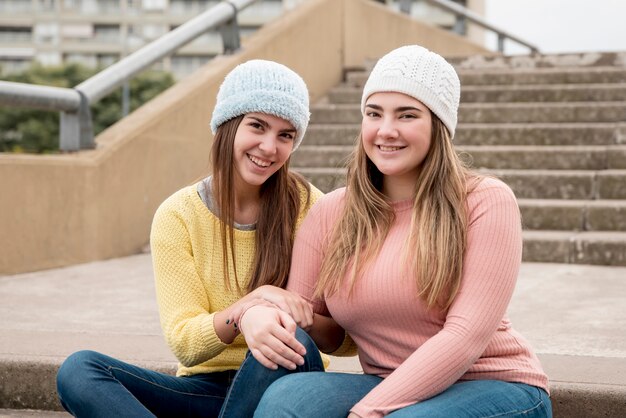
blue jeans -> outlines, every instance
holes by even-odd
[[[494,380],[459,381],[443,392],[431,398],[395,411],[386,416],[396,418],[419,418],[423,417],[440,418],[514,417],[535,418],[552,418],[551,401],[544,390],[521,383],[512,383]],[[345,418],[353,406],[383,380],[378,376],[362,374],[332,373],[300,373],[283,377],[271,386],[264,394],[254,416],[256,418],[275,418],[288,417],[309,418],[322,416],[326,418]]]
[[[323,364],[319,352],[314,343],[303,330],[298,329],[296,337],[306,348],[305,364],[292,371],[280,367],[275,372],[267,369],[259,363],[248,353],[239,370],[234,370],[181,377],[177,377],[141,368],[93,351],[80,351],[67,358],[57,373],[57,390],[62,405],[71,414],[78,417],[201,417],[239,418],[251,416],[264,392],[270,384],[279,378],[296,371],[324,371]]]

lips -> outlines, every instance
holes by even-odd
[[[249,154],[246,154],[249,160],[255,164],[257,166],[263,168],[269,167],[272,163],[271,161],[265,160]]]

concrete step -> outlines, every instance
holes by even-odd
[[[458,57],[445,57],[453,66],[459,70],[468,69],[510,69],[555,68],[565,68],[614,67],[622,67],[626,66],[625,54],[622,52],[583,52],[579,53],[538,54],[528,55],[513,55],[505,56],[497,54],[491,55],[478,55]]]
[[[616,199],[621,200],[626,199],[626,170],[605,170],[601,171],[581,170],[482,170],[486,174],[494,175],[508,184],[519,199],[568,199],[581,200]],[[344,185],[345,179],[345,168],[304,167],[296,169],[301,173],[321,190],[327,192]]]
[[[36,410],[28,409],[0,409],[0,418],[29,418],[33,417],[40,418],[62,418],[71,417],[70,413],[59,411]]]
[[[595,102],[626,101],[626,83],[589,84],[539,85],[532,85],[496,86],[492,85],[482,86],[462,86],[461,103],[490,103],[497,102],[501,103],[522,102],[579,102],[588,101]],[[329,102],[337,104],[360,103],[362,92],[361,88],[341,86],[330,91],[328,95]]]
[[[323,192],[327,193],[345,185],[346,168],[331,168],[309,167],[298,168],[297,166],[293,168],[300,173],[319,189]]]
[[[518,198],[545,199],[579,199],[584,200],[607,199],[626,199],[626,170],[585,171],[581,170],[485,170],[485,172],[496,176],[509,185],[515,193]]]
[[[575,200],[553,199],[518,199],[524,229],[531,230],[595,231],[615,231],[626,232],[626,200]]]
[[[626,144],[626,128],[620,128],[618,123],[531,123],[515,124],[509,123],[487,124],[459,123],[454,140],[455,145],[562,145],[566,146],[579,145],[609,145],[622,143]],[[313,124],[308,127],[304,145],[353,145],[360,131],[360,122],[349,124]]]
[[[165,370],[173,370],[175,362],[161,335],[154,293],[151,260],[149,254],[129,257],[13,276],[0,277],[0,387],[0,408],[10,408],[1,411],[8,417],[37,416],[49,418],[64,416],[56,399],[54,378],[58,365],[68,354],[81,349],[94,349],[132,363]],[[626,268],[567,264],[523,263],[508,314],[515,328],[530,341],[536,351],[549,378],[556,418],[626,417],[626,341],[623,331],[626,327],[625,286]],[[331,358],[331,371],[359,372],[360,366],[355,359]]]
[[[580,264],[614,266],[626,266],[626,232],[602,231],[540,231],[524,230],[523,234],[524,244],[523,261]]]
[[[579,145],[606,145],[626,143],[622,136],[626,139],[626,128],[623,133],[619,123],[524,123],[520,124],[508,123],[475,124],[467,123],[460,123],[455,134],[454,143],[460,145],[562,145],[566,146]]]
[[[470,165],[477,168],[502,169],[540,169],[563,170],[585,170],[626,169],[626,145],[612,146],[512,146],[504,145],[487,147],[462,145],[456,147],[458,154]],[[354,147],[350,145],[345,146],[331,145],[318,146],[304,145],[292,156],[293,167],[343,167]]]
[[[485,147],[476,145],[472,146],[465,145],[456,147],[461,156],[467,155],[471,158],[463,158],[471,163],[472,167],[495,169],[537,169],[560,170],[593,170],[616,169],[626,169],[626,145],[606,146],[529,146],[505,145]]]
[[[532,103],[462,104],[459,110],[459,123],[466,123],[558,123],[605,122],[619,122],[626,121],[626,102],[596,102],[592,103],[578,102],[571,103]],[[319,104],[312,107],[311,124],[328,124],[333,123],[350,124],[361,123],[362,117],[359,104]]]
[[[626,83],[626,67],[600,66],[602,67],[562,68],[556,68],[512,69],[508,68],[500,69],[462,69],[458,72],[462,87],[476,85],[504,85],[523,84],[530,85],[581,84],[616,83]],[[355,71],[346,73],[346,84],[353,87],[363,87],[370,73],[362,71]]]

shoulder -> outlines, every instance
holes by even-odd
[[[492,177],[481,177],[476,180],[468,194],[467,199],[467,206],[470,223],[477,218],[487,213],[508,213],[519,217],[519,209],[515,195],[509,186],[499,179]]]
[[[190,204],[192,198],[197,192],[197,184],[192,184],[194,185],[187,186],[175,192],[164,200],[160,205],[158,210],[173,209]]]
[[[195,211],[196,207],[196,200],[200,199],[197,193],[197,184],[187,186],[177,191],[164,200],[158,208],[154,217],[154,222],[162,222],[173,217],[186,217],[191,212]]]
[[[321,198],[324,194],[316,187],[312,183],[308,182],[304,183],[301,181],[297,182],[300,201],[300,206],[306,211]],[[306,189],[308,185],[308,190]]]
[[[474,203],[476,204],[492,199],[516,200],[514,193],[508,185],[499,179],[492,177],[479,177],[470,186],[471,190],[469,191],[467,199],[469,204]]]
[[[311,214],[328,222],[336,220],[340,215],[345,204],[346,187],[341,187],[326,194],[319,198],[319,199],[311,209]]]

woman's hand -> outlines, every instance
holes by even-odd
[[[285,312],[279,309],[263,305],[254,305],[245,310],[240,320],[239,328],[245,339],[251,354],[264,366],[274,370],[281,366],[293,371],[299,365],[304,364],[305,347],[295,338],[295,334],[297,326],[293,318]]]
[[[313,323],[313,311],[311,306],[307,301],[297,294],[275,286],[265,285],[254,290],[250,295],[256,298],[263,299],[275,305],[283,311],[290,315],[298,326],[308,332]]]

